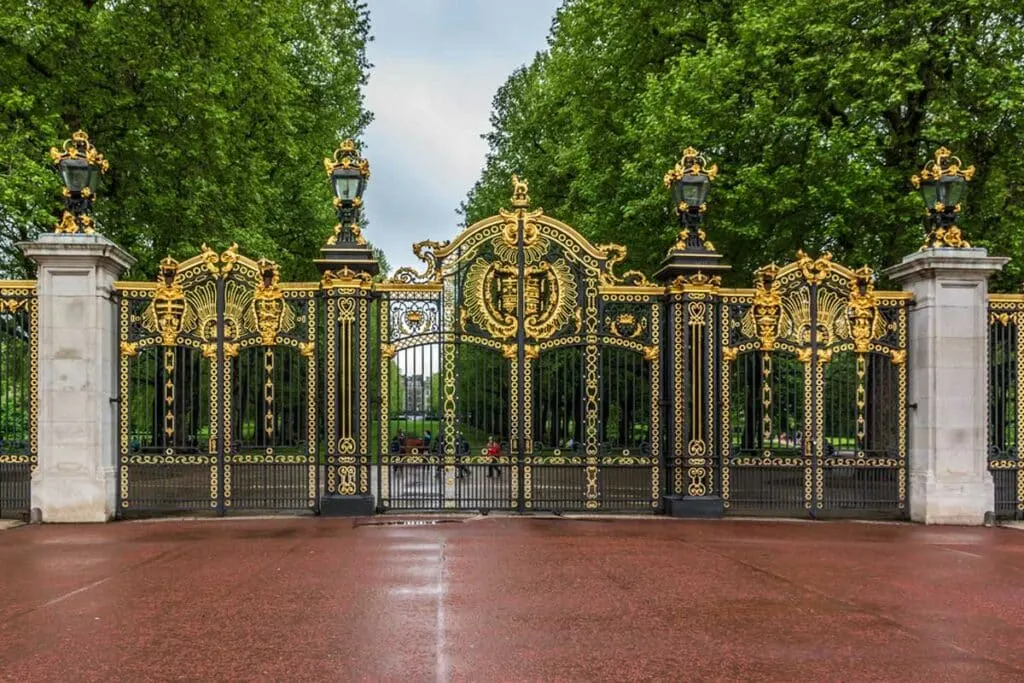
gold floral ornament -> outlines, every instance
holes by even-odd
[[[273,346],[276,342],[277,335],[280,331],[290,329],[294,326],[294,313],[284,300],[284,296],[279,286],[280,277],[278,265],[264,258],[258,261],[260,277],[253,296],[252,308],[257,330],[260,334],[261,344],[265,346]]]
[[[157,287],[152,303],[144,313],[142,323],[146,330],[160,334],[162,346],[174,346],[189,317],[190,312],[183,289],[178,280],[178,262],[169,256],[161,260],[157,280]]]
[[[332,236],[328,238],[327,245],[334,246],[340,241],[365,246],[367,243],[358,224],[362,206],[362,195],[370,176],[370,168],[368,160],[360,157],[354,141],[346,138],[332,156],[324,159],[324,166],[331,183],[334,195],[333,204],[339,221],[334,228]]]
[[[970,244],[963,238],[961,230],[957,224],[967,183],[974,176],[975,166],[964,167],[963,162],[945,147],[940,147],[935,153],[935,158],[927,162],[919,174],[913,175],[910,180],[915,189],[919,190],[926,205],[926,217],[928,228],[928,234],[922,249],[935,248],[970,248]]]
[[[64,184],[63,196],[65,207],[60,221],[55,227],[55,233],[73,234],[80,232],[91,234],[95,232],[94,221],[90,215],[95,196],[94,184],[97,175],[106,173],[109,168],[109,163],[90,141],[87,134],[83,130],[74,132],[70,139],[64,142],[61,150],[53,146],[50,150],[50,155]]]
[[[775,263],[755,270],[755,292],[753,304],[742,321],[742,331],[745,336],[758,338],[760,342],[760,349],[765,352],[772,352],[775,348],[776,342],[782,333],[780,329],[783,315],[782,306],[782,298],[779,285],[775,278],[779,270]]]
[[[675,210],[680,219],[681,229],[671,251],[684,251],[688,250],[715,251],[714,245],[707,238],[702,226],[707,207],[706,201],[711,183],[718,175],[718,167],[714,164],[709,166],[706,157],[693,147],[686,147],[680,160],[674,167],[665,173],[663,181],[666,188],[672,190]]]
[[[874,294],[873,272],[867,265],[855,271],[855,277],[850,283],[849,299],[846,313],[855,353],[868,353],[871,341],[880,338],[885,334],[886,328],[885,322],[879,311],[877,299]]]

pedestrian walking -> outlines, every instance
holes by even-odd
[[[489,437],[487,448],[487,454],[489,457],[490,461],[488,465],[488,478],[496,477],[500,478],[501,474],[501,470],[497,463],[500,455],[500,447],[493,437]]]

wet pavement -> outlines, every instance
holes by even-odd
[[[0,532],[0,681],[268,680],[483,681],[727,680],[733,681],[1024,681],[1024,532],[1005,529],[956,529],[883,524],[726,521],[517,519],[491,517],[454,523],[401,525],[312,518],[123,523],[103,526],[28,526]]]

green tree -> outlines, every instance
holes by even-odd
[[[972,0],[945,2],[870,0],[836,3],[729,0],[718,3],[680,3],[663,0],[567,0],[557,15],[547,50],[511,77],[495,97],[488,165],[462,207],[468,222],[490,214],[508,197],[508,177],[513,171],[527,176],[534,201],[596,241],[619,241],[631,249],[632,265],[653,272],[676,232],[660,177],[688,144],[704,150],[722,168],[709,205],[709,236],[734,266],[733,283],[748,284],[752,270],[770,260],[789,261],[797,249],[833,252],[838,260],[884,268],[920,247],[922,206],[907,180],[943,144],[978,167],[964,209],[963,227],[968,240],[995,253],[1016,254],[1024,241],[1021,200],[1024,172],[1018,161],[1024,146],[1024,23],[1014,2]],[[1024,264],[1012,262],[999,284],[1007,288],[1022,279]]]
[[[0,0],[0,161],[0,269],[15,273],[28,269],[13,244],[53,228],[58,207],[59,181],[49,169],[48,148],[82,127],[112,164],[102,182],[95,210],[100,231],[141,259],[132,275],[149,277],[162,255],[192,256],[204,241],[219,248],[236,241],[246,255],[270,257],[282,264],[284,278],[316,277],[311,261],[335,223],[320,160],[334,149],[342,136],[358,136],[370,119],[360,94],[369,68],[364,54],[369,30],[368,10],[361,0],[280,0],[271,4],[237,0],[37,0]]]

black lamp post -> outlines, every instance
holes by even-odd
[[[684,150],[681,160],[664,175],[665,188],[671,188],[674,207],[679,219],[681,229],[675,249],[714,251],[714,246],[707,242],[703,227],[704,217],[707,207],[706,203],[710,188],[710,184],[717,174],[717,165],[708,166],[706,158],[694,148],[689,147]]]
[[[339,223],[335,226],[334,233],[328,240],[327,245],[345,244],[366,245],[366,240],[362,237],[359,225],[363,194],[370,175],[368,160],[359,157],[353,140],[346,139],[331,158],[326,158],[324,162],[334,196],[334,205]]]
[[[95,182],[98,175],[106,172],[110,165],[90,142],[86,133],[80,130],[73,134],[71,139],[64,142],[63,149],[51,148],[50,153],[56,168],[65,186],[63,193],[65,208],[60,222],[54,230],[58,233],[82,233],[90,234],[94,232],[94,222],[90,214],[95,196]]]
[[[961,160],[944,147],[940,147],[935,153],[935,159],[928,162],[919,174],[911,177],[911,183],[920,193],[926,205],[926,224],[928,233],[923,249],[932,248],[969,248],[970,244],[962,238],[961,229],[956,225],[961,209],[961,203],[966,193],[966,184],[975,172],[974,165],[963,169]]]
[[[679,162],[664,175],[664,186],[671,190],[674,210],[678,217],[680,228],[675,242],[668,251],[665,261],[655,276],[659,281],[672,282],[679,286],[686,284],[718,286],[721,282],[720,273],[730,270],[704,232],[706,207],[711,184],[718,172],[717,165],[709,165],[705,156],[692,147],[686,147]]]

